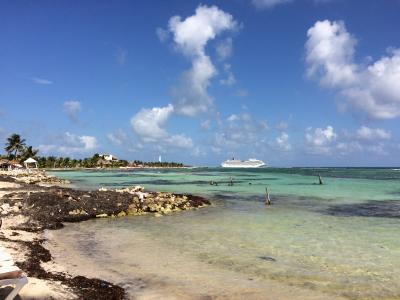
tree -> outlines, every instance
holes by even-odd
[[[39,151],[39,150],[31,148],[33,147],[31,146],[27,146],[29,147],[25,147],[23,150],[21,158],[21,161],[23,161],[31,157],[35,157]]]
[[[10,158],[13,154],[15,158],[16,158],[20,152],[21,153],[24,149],[25,145],[25,139],[21,139],[20,135],[18,134],[12,134],[11,136],[7,138],[7,140],[5,150],[8,154]]]

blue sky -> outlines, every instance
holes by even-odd
[[[400,114],[400,1],[300,0],[270,0],[186,1],[0,1],[0,137],[3,141],[10,133],[18,132],[43,155],[83,157],[96,153],[109,152],[126,159],[156,160],[160,153],[165,160],[197,165],[215,165],[232,156],[243,159],[255,157],[275,166],[400,166],[399,118]]]

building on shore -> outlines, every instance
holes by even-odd
[[[100,154],[100,156],[99,154],[100,158],[106,160],[104,161],[114,162],[118,162],[119,160],[118,158],[111,154]]]

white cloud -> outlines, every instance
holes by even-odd
[[[326,20],[324,21],[317,21],[314,26],[309,29],[307,33],[308,39],[306,45],[306,49],[307,53],[306,60],[308,64],[307,75],[312,76],[320,77],[321,84],[328,86],[333,86],[348,85],[356,81],[356,72],[357,66],[353,64],[354,48],[356,41],[347,31],[343,22],[332,22]]]
[[[47,79],[35,77],[34,77],[30,79],[32,80],[32,81],[37,84],[48,85],[53,84],[53,82]]]
[[[174,88],[172,94],[173,94],[174,102],[177,112],[192,117],[198,114],[206,112],[213,104],[213,99],[208,93],[207,89],[210,83],[209,81],[217,72],[214,66],[208,56],[201,56],[196,58],[192,62],[192,68],[183,73],[181,82],[179,87]]]
[[[161,42],[165,42],[168,38],[169,36],[169,34],[168,30],[166,30],[162,28],[160,28],[160,27],[156,29],[156,32],[157,36]]]
[[[108,141],[117,146],[121,146],[125,144],[126,146],[126,144],[129,139],[126,133],[121,130],[118,130],[118,131],[114,133],[110,133],[106,134],[106,139],[107,137]]]
[[[244,151],[253,151],[251,155],[255,155],[254,150],[267,145],[264,135],[269,128],[265,120],[255,120],[248,112],[238,114],[233,114],[228,117],[225,122],[221,122],[217,130],[214,135],[214,141],[212,147],[212,151],[219,154],[223,150],[227,153],[232,153],[237,150],[240,149]]]
[[[279,148],[283,150],[287,151],[291,149],[291,145],[289,141],[289,135],[287,133],[283,132],[282,131],[281,135],[276,138],[276,143]]]
[[[392,144],[387,142],[391,139],[391,133],[382,129],[362,126],[354,132],[345,131],[339,136],[334,130],[332,126],[327,126],[325,129],[321,128],[317,128],[313,131],[311,127],[306,130],[306,136],[307,150],[309,153],[316,154],[332,155],[336,154],[341,155],[348,155],[354,153],[368,152],[377,155],[385,155],[388,153],[386,148],[394,146]]]
[[[358,152],[363,150],[363,148],[361,144],[357,141],[348,141],[346,142],[341,142],[337,143],[336,148],[336,149],[340,155],[347,155],[354,152]]]
[[[294,2],[294,0],[251,0],[252,4],[258,9],[268,9],[274,7],[278,5],[287,3]],[[337,0],[309,0],[317,4],[323,4],[333,2]]]
[[[130,122],[135,133],[145,141],[148,142],[153,142],[167,137],[168,133],[163,127],[173,112],[175,108],[170,104],[165,107],[155,107],[151,109],[144,109],[140,110],[137,114],[132,117]]]
[[[320,83],[324,86],[332,88],[336,88],[345,99],[348,107],[353,108],[357,113],[362,112],[371,118],[382,119],[388,119],[395,118],[400,116],[400,86],[398,83],[400,80],[400,49],[396,49],[389,51],[387,55],[374,62],[369,65],[356,64],[354,60],[354,56],[356,41],[348,32],[343,22],[333,22],[327,20],[315,22],[315,25],[308,30],[308,40],[306,44],[306,61],[308,65],[307,74],[311,77],[320,78]]]
[[[177,134],[179,135],[174,135],[170,136],[167,140],[170,145],[173,146],[181,148],[191,148],[193,147],[193,143],[192,139],[182,134]]]
[[[77,115],[80,110],[81,112],[81,102],[73,100],[68,101],[64,102],[63,106],[63,110],[64,112],[72,122],[76,122],[79,121]]]
[[[232,122],[239,120],[239,117],[235,114],[230,115],[227,119],[227,121]]]
[[[229,37],[224,40],[218,43],[217,47],[216,48],[216,52],[219,59],[220,60],[225,60],[231,56],[233,47],[232,38]]]
[[[279,130],[284,130],[288,129],[289,125],[287,122],[282,121],[280,122],[276,125],[276,128]]]
[[[375,129],[364,126],[361,126],[357,131],[357,138],[363,140],[369,140],[373,141],[380,140],[389,140],[391,137],[391,133],[382,129],[377,128]]]
[[[205,48],[208,42],[224,31],[236,29],[237,24],[231,15],[221,10],[215,6],[206,6],[200,5],[196,10],[195,14],[183,20],[180,16],[175,16],[169,19],[169,31],[172,33],[176,48],[191,60],[192,65],[190,69],[183,73],[180,85],[173,89],[174,105],[177,112],[185,115],[192,116],[206,112],[213,103],[213,99],[208,93],[207,89],[210,84],[210,80],[218,73],[210,58],[205,52]]]
[[[366,150],[374,154],[381,155],[388,155],[388,153],[385,148],[385,145],[381,143],[379,143],[379,144],[367,146]]]
[[[142,141],[146,143],[154,143],[156,142],[162,147],[166,145],[181,148],[193,148],[193,142],[191,138],[186,136],[183,134],[170,134],[164,127],[166,123],[173,113],[174,111],[174,106],[170,103],[168,106],[162,107],[155,107],[151,109],[143,109],[131,118],[131,125],[133,130]],[[108,138],[115,139],[115,136]]]
[[[46,154],[51,153],[59,153],[65,155],[77,154],[82,153],[87,153],[94,150],[98,147],[98,143],[96,138],[92,136],[85,135],[81,135],[81,136],[67,132],[64,134],[60,135],[55,139],[56,143],[52,144],[42,144],[38,146],[38,147],[41,152]]]
[[[183,21],[180,16],[174,16],[169,21],[169,30],[173,33],[176,46],[189,57],[194,56],[201,56],[205,54],[205,47],[209,40],[214,39],[217,35],[226,30],[231,30],[236,27],[236,23],[231,15],[221,10],[215,6],[206,6],[200,5],[196,10],[195,15],[188,17]]]
[[[293,0],[252,0],[252,4],[257,8],[260,9],[266,9],[271,8],[277,5],[291,2]]]
[[[327,126],[325,129],[321,128],[317,128],[312,132],[312,128],[308,128],[305,137],[308,145],[308,149],[310,153],[321,154],[330,154],[331,150],[332,143],[336,140],[337,136],[332,126]]]
[[[209,130],[211,127],[211,122],[210,120],[206,120],[202,122],[201,121],[201,125],[200,123],[201,128],[205,130]]]
[[[227,76],[225,79],[221,79],[220,82],[220,84],[224,85],[228,85],[228,86],[232,85],[236,83],[236,80],[231,70],[231,65],[229,64],[224,64],[224,70]]]

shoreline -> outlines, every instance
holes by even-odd
[[[199,208],[211,204],[208,200],[197,196],[189,195],[150,192],[144,193],[142,186],[131,189],[88,191],[76,190],[69,188],[54,185],[67,183],[52,176],[44,177],[45,186],[41,185],[41,180],[27,180],[23,178],[14,178],[3,173],[0,177],[0,185],[1,217],[3,221],[3,225],[1,229],[0,242],[10,253],[20,268],[29,276],[29,284],[19,293],[22,299],[40,298],[65,299],[128,299],[126,291],[121,287],[100,279],[77,275],[73,276],[66,271],[63,265],[56,265],[50,251],[43,245],[50,240],[45,231],[63,228],[63,222],[79,222],[96,218],[113,218],[134,215],[151,214],[158,216],[184,210]],[[47,178],[52,178],[50,187]],[[34,173],[28,176],[35,177]]]

